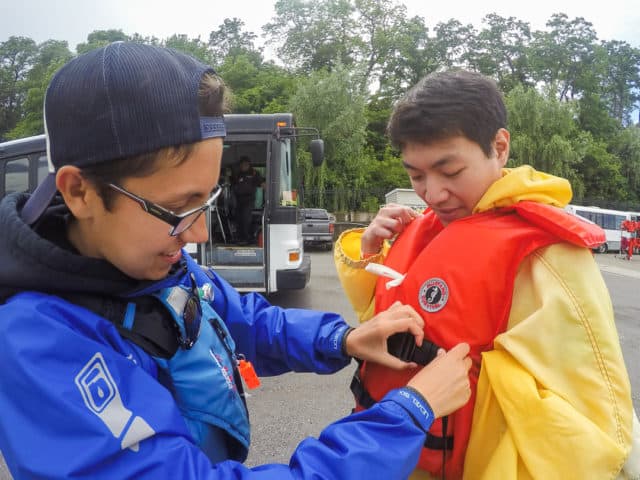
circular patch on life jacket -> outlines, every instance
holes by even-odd
[[[449,289],[446,283],[441,278],[432,278],[424,282],[419,291],[419,302],[422,309],[429,313],[433,313],[442,309],[447,303],[449,295]]]

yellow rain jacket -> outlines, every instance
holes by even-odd
[[[465,460],[464,479],[600,479],[633,478],[620,473],[631,449],[633,414],[629,380],[622,355],[608,291],[590,251],[565,243],[558,243],[538,250],[523,260],[516,276],[507,330],[495,338],[493,350],[483,353],[470,439]],[[571,200],[571,189],[568,181],[525,167],[503,170],[503,176],[490,187],[473,211],[478,213],[528,200],[563,207]],[[361,322],[368,320],[375,311],[374,296],[377,277],[363,269],[370,262],[383,263],[389,246],[385,245],[379,255],[360,260],[360,239],[363,229],[345,231],[336,242],[334,256],[341,283]],[[430,479],[426,472],[417,470],[411,479]]]

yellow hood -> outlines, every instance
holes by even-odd
[[[571,184],[565,179],[537,171],[528,165],[515,168],[505,168],[502,173],[502,177],[491,185],[475,207],[473,213],[481,213],[492,209],[510,206],[521,201],[528,200],[563,208],[569,203],[572,197]]]

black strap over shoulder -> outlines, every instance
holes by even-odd
[[[129,299],[94,294],[74,293],[56,294],[72,303],[85,308],[111,321],[117,328],[121,336],[133,342],[150,355],[167,359],[173,357],[179,347],[178,337],[179,333],[178,328],[171,314],[158,298],[151,296],[145,296]],[[128,304],[135,303],[135,314],[132,326],[130,330],[124,326]]]

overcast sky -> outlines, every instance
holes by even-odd
[[[245,22],[246,30],[262,35],[261,27],[273,18],[275,0],[170,0],[0,0],[0,43],[12,36],[27,36],[39,43],[48,39],[67,40],[72,51],[78,43],[85,41],[90,32],[101,29],[120,29],[129,35],[137,32],[144,36],[154,36],[163,39],[175,33],[186,34],[191,38],[199,36],[206,41],[210,32],[218,27],[225,18],[238,17]],[[506,17],[511,16],[530,23],[532,29],[543,29],[546,22],[553,13],[566,13],[570,19],[581,17],[592,23],[599,39],[624,41],[640,49],[640,0],[613,0],[599,1],[577,0],[538,0],[530,1],[508,0],[403,0],[410,16],[418,15],[424,18],[427,26],[431,29],[439,22],[454,18],[462,22],[480,26],[482,17],[490,12]]]

